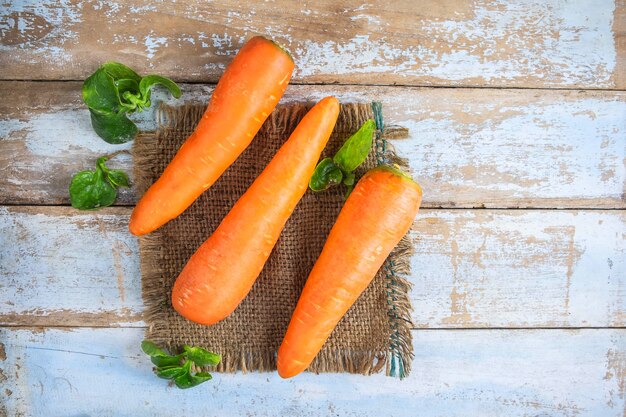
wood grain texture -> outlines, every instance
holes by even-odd
[[[137,325],[143,311],[138,246],[137,240],[126,230],[130,210],[122,208],[111,208],[101,212],[81,212],[68,208],[57,208],[43,209],[23,207],[0,208],[0,294],[0,324],[38,325],[55,323],[59,325]],[[43,320],[36,320],[40,316],[47,317]]]
[[[345,2],[326,0],[303,4],[280,0],[266,2],[246,1],[239,2],[191,0],[167,3],[159,1],[29,0],[6,2],[1,9],[0,28],[0,76],[4,79],[83,79],[105,60],[125,62],[143,73],[155,71],[181,81],[215,82],[245,40],[256,34],[270,36],[285,45],[293,54],[297,65],[295,82],[424,85],[607,88],[625,88],[624,2],[609,0],[571,2],[532,0],[518,1],[458,0],[399,1]]]
[[[6,411],[9,416],[135,416],[140,415],[163,416],[179,415],[228,416],[414,416],[583,416],[621,417],[625,408],[626,364],[626,331],[622,329],[569,331],[553,330],[414,331],[415,356],[412,376],[403,380],[377,375],[369,377],[344,374],[320,375],[306,373],[289,380],[282,380],[275,373],[215,374],[213,380],[191,390],[181,391],[152,375],[150,362],[139,349],[144,329],[47,329],[43,331],[24,329],[0,329],[0,341],[4,346],[6,358],[0,362],[0,375]]]
[[[416,250],[412,258],[411,295],[414,326],[421,328],[548,327],[596,327],[626,326],[626,211],[484,210],[421,210],[411,234]],[[81,213],[66,207],[5,207],[0,209],[0,277],[0,325],[79,326],[144,326],[140,315],[143,310],[137,240],[126,231],[130,208],[109,208],[96,213]]]
[[[505,90],[335,86],[290,86],[282,103],[318,99],[331,94],[346,102],[380,100],[388,123],[408,127],[410,139],[393,142],[399,153],[408,158],[413,172],[425,189],[423,207],[626,208],[626,92],[618,92]],[[73,173],[94,166],[96,157],[131,146],[109,145],[97,137],[90,126],[89,115],[80,99],[80,83],[16,83],[0,82],[0,95],[6,97],[0,107],[0,204],[68,204],[67,186]],[[208,101],[213,87],[204,85],[183,85],[184,99],[175,101],[159,90],[155,95],[155,102],[162,100],[169,104]],[[153,109],[137,117],[143,129],[155,128]],[[136,197],[132,191],[122,190],[117,204],[134,204]],[[130,171],[132,162],[128,156],[120,156],[110,163]]]

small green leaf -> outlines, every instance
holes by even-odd
[[[141,348],[143,352],[152,357],[153,356],[163,356],[168,355],[164,350],[160,348],[153,342],[148,340],[144,340],[141,344]]]
[[[209,373],[203,372],[199,372],[195,374],[196,375],[191,374],[191,361],[187,361],[183,366],[186,371],[173,379],[177,387],[181,389],[186,389],[191,388],[200,384],[208,380],[212,379],[212,377]]]
[[[192,347],[185,345],[184,350],[188,359],[192,361],[198,366],[214,366],[220,363],[221,359],[221,355],[210,352],[202,348],[198,347]]]
[[[336,154],[333,159],[333,162],[345,173],[351,173],[366,160],[372,146],[373,136],[376,126],[374,120],[370,119],[365,122],[357,132],[348,139]]]
[[[134,139],[138,132],[138,129],[132,121],[130,121],[124,113],[119,114],[115,113],[101,113],[90,110],[92,125],[97,134],[108,143],[115,144],[119,144],[127,142]]]
[[[163,367],[180,366],[180,360],[185,356],[185,352],[178,355],[170,355],[151,341],[146,340],[142,342],[141,347],[144,352],[145,353],[150,356],[152,363],[158,367]]]
[[[185,389],[196,386],[212,378],[211,374],[204,372],[199,372],[193,375],[191,369],[194,363],[198,366],[216,365],[221,361],[221,356],[213,353],[201,348],[184,346],[184,352],[175,356],[168,355],[166,351],[160,348],[153,342],[146,340],[141,343],[142,350],[151,357],[151,361],[158,367],[154,369],[157,376],[166,379],[173,380],[178,388]],[[183,357],[188,357],[181,367],[180,362]]]
[[[126,98],[129,94],[130,95],[137,97],[139,96],[139,84],[136,80],[128,79],[122,79],[114,81],[118,90],[119,97],[123,111],[127,112],[131,112],[135,110],[137,106],[133,102],[133,101]]]
[[[123,64],[117,62],[109,61],[102,64],[101,68],[107,72],[114,80],[129,79],[136,81],[138,84],[141,80],[141,77],[133,70],[127,66]]]
[[[320,191],[328,189],[332,185],[340,184],[343,178],[342,170],[335,164],[331,158],[326,158],[319,162],[309,182],[309,187],[314,191]]]
[[[105,173],[98,166],[95,171],[83,171],[74,175],[69,186],[70,199],[72,207],[82,210],[91,210],[109,206],[115,201],[117,194],[116,188],[107,181],[105,177]]]
[[[179,366],[181,359],[185,356],[184,353],[177,355],[173,356],[165,354],[166,355],[159,355],[151,356],[151,362],[158,367]]]
[[[143,78],[127,66],[116,62],[106,62],[89,77],[85,81],[82,89],[83,99],[91,113],[92,126],[98,135],[109,143],[117,144],[126,142],[134,139],[138,131],[134,123],[127,118],[125,114],[143,110],[151,105],[150,95],[150,87],[156,84],[162,84],[178,99],[181,94],[180,88],[172,81],[167,78],[156,75],[149,75]]]
[[[212,379],[212,375],[210,373],[206,372],[199,372],[194,375],[191,375],[192,382],[194,386],[198,385],[204,382]]]
[[[101,67],[93,74],[84,81],[82,89],[83,100],[91,110],[103,113],[116,113],[120,107],[120,100],[117,88],[112,77]]]
[[[125,173],[119,170],[110,170],[106,165],[107,157],[101,157],[97,159],[95,171],[82,171],[74,175],[70,183],[69,190],[71,203],[73,207],[82,210],[90,210],[108,206],[114,202],[117,195],[117,186],[128,186],[128,179]],[[146,349],[152,349],[155,347],[148,342],[144,345]]]
[[[184,368],[180,366],[167,366],[163,367],[158,367],[155,371],[158,377],[165,379],[173,379],[184,374],[186,372]]]
[[[192,361],[186,361],[182,367],[183,372],[173,379],[177,387],[183,389],[190,388],[194,386],[191,376],[191,369]]]
[[[123,187],[130,188],[130,183],[127,175],[124,171],[118,170],[109,170],[107,173],[107,177],[109,181],[112,184],[119,187]]]
[[[168,78],[157,75],[147,75],[140,80],[139,89],[142,98],[144,98],[147,102],[150,98],[149,92],[151,87],[158,84],[162,85],[167,88],[172,95],[176,98],[180,97],[182,93],[178,85]]]

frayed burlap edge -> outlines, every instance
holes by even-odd
[[[386,287],[390,335],[389,346],[386,351],[354,351],[339,349],[321,351],[307,370],[314,373],[341,372],[369,375],[385,369],[386,375],[403,378],[409,375],[413,356],[411,312],[412,308],[409,296],[411,285],[406,278],[410,273],[410,257],[414,251],[408,235],[402,238],[383,266],[387,280]],[[160,337],[159,318],[162,310],[168,307],[162,301],[162,270],[159,266],[161,250],[161,242],[158,235],[153,234],[140,237],[140,263],[142,278],[142,295],[146,309],[144,316],[147,324],[146,337],[157,343],[168,345],[168,341]],[[140,134],[134,144],[132,150],[135,184],[138,195],[142,195],[151,184],[151,175],[148,168],[160,152],[154,131]],[[394,164],[408,172],[408,162],[398,156],[388,139],[402,139],[408,136],[407,128],[393,127],[385,128],[379,103],[372,103],[372,112],[378,128],[375,139],[375,151],[378,164]],[[218,366],[200,370],[232,373],[238,371],[272,371],[276,369],[276,351],[268,350],[264,352],[231,351]],[[197,121],[204,111],[205,105],[190,103],[178,108],[165,105],[158,107],[156,117],[159,128],[185,126],[190,118]],[[297,118],[308,105],[291,105],[295,108],[291,115]],[[270,116],[271,122],[276,121]]]

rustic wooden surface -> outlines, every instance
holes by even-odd
[[[408,159],[425,192],[423,207],[560,208],[626,208],[626,168],[624,164],[626,127],[626,91],[559,91],[339,86],[290,86],[283,101],[316,100],[333,93],[343,101],[364,101],[375,97],[383,103],[386,118],[392,123],[409,128],[410,139],[395,142],[399,152]],[[7,97],[0,105],[0,160],[9,167],[0,178],[0,201],[16,204],[68,204],[67,183],[75,171],[91,167],[98,156],[131,146],[108,145],[89,129],[90,120],[81,103],[80,82],[48,83],[20,82],[0,82],[0,96]],[[194,101],[207,102],[213,88],[202,85],[183,85],[184,99],[174,101],[163,92],[154,96],[170,104]],[[153,110],[140,115],[145,130],[155,128]],[[118,204],[134,204],[136,196],[124,190]],[[129,157],[120,157],[120,166],[129,169],[132,162]],[[82,131],[79,141],[67,132]]]
[[[10,0],[0,5],[0,233],[0,416],[268,415],[373,416],[626,416],[626,1],[504,1],[466,0],[377,2],[236,2],[198,0],[105,2],[98,0]],[[332,93],[344,101],[382,100],[387,120],[410,129],[410,138],[393,142],[425,189],[424,204],[411,233],[415,248],[411,271],[415,354],[412,376],[402,381],[382,376],[304,375],[285,382],[272,373],[222,375],[196,389],[181,392],[153,376],[139,348],[144,328],[137,240],[127,232],[128,217],[137,197],[133,189],[122,192],[116,206],[96,212],[77,212],[68,206],[67,184],[74,172],[92,166],[98,156],[129,147],[104,144],[93,132],[80,97],[80,82],[104,60],[119,60],[143,72],[157,72],[185,82],[183,99],[175,101],[159,90],[154,100],[171,104],[193,101],[206,102],[224,67],[246,38],[258,33],[274,37],[292,50],[298,69],[283,102],[315,100]],[[154,129],[154,108],[136,118],[143,129]],[[124,154],[111,163],[130,171],[133,161]]]
[[[288,0],[239,2],[194,0],[163,3],[159,1],[43,0],[10,1],[4,8],[0,45],[6,56],[0,68],[3,77],[11,79],[83,79],[105,60],[118,60],[142,71],[157,71],[181,81],[216,82],[233,54],[252,33],[265,33],[287,46],[298,64],[295,74],[295,82],[463,86],[624,88],[626,84],[626,48],[624,15],[626,8],[624,1],[603,0],[564,2],[557,0],[492,1],[450,0],[394,1],[348,2],[327,0],[297,3]]]

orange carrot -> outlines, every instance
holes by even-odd
[[[295,65],[289,53],[270,40],[257,36],[248,41],[242,48],[223,74],[215,89],[209,104],[195,131],[186,141],[160,177],[148,190],[137,204],[131,216],[129,228],[134,235],[141,235],[151,232],[179,215],[197,199],[202,192],[211,186],[248,146],[285,91]]]
[[[345,203],[309,276],[299,300],[278,353],[277,368],[281,378],[291,378],[306,369],[318,353],[339,321],[369,284],[389,254],[409,229],[419,208],[422,192],[420,186],[399,170],[385,165],[369,171],[357,184]]]
[[[267,260],[287,220],[307,189],[308,182],[323,150],[332,132],[339,113],[339,102],[333,97],[327,97],[314,106],[305,116],[265,169],[236,203],[212,235],[200,247],[190,259],[175,282],[172,293],[172,306],[184,317],[195,322],[207,325],[214,324],[229,315],[247,295]]]

